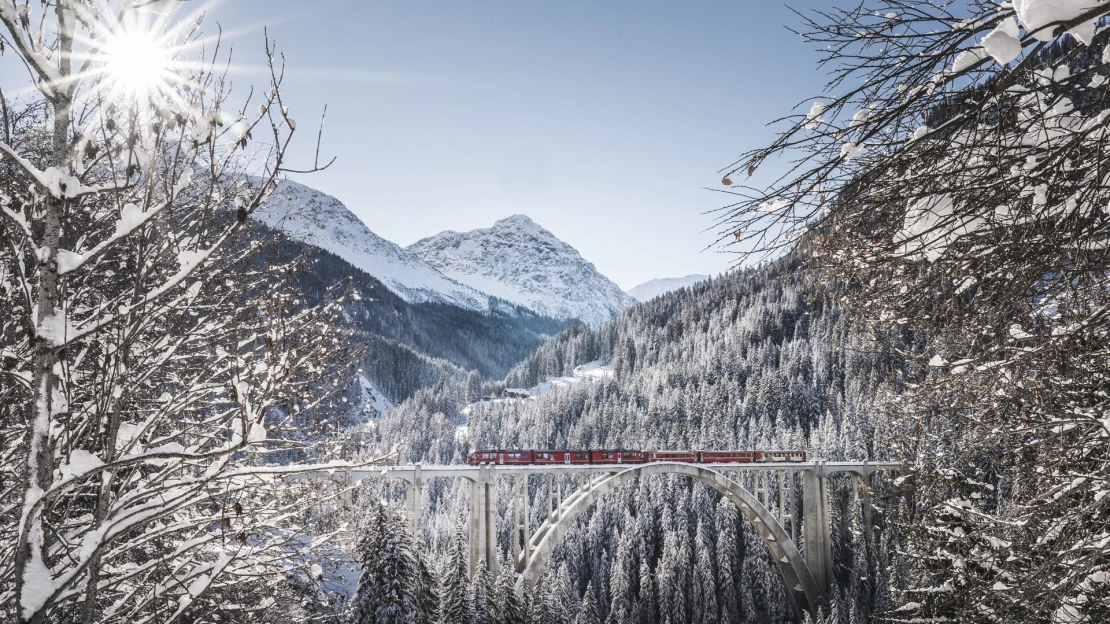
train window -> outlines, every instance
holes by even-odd
[[[614,458],[614,454],[612,453],[602,453],[602,458],[607,459],[612,459]]]

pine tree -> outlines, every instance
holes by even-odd
[[[696,539],[697,555],[697,563],[695,567],[693,584],[694,624],[715,624],[718,620],[718,607],[714,556],[711,552],[711,545],[704,524],[699,519]]]
[[[430,571],[424,558],[421,554],[417,553],[416,558],[419,580],[416,597],[417,611],[416,624],[431,624],[437,621],[440,609],[439,604],[438,588],[434,578]]]
[[[493,599],[493,593],[488,570],[485,561],[481,559],[470,584],[468,597],[470,620],[470,624],[496,624],[496,610]]]
[[[402,522],[398,516],[377,502],[372,508],[369,521],[360,540],[359,547],[362,570],[354,598],[354,606],[352,610],[352,624],[400,624],[414,621],[413,615],[419,612],[417,597],[420,575]]]
[[[594,594],[594,587],[592,581],[590,581],[582,597],[581,604],[577,619],[577,624],[601,624],[596,601]]]
[[[544,577],[526,592],[526,622],[529,624],[546,624],[551,622],[547,608],[546,593],[544,590],[543,582],[546,578],[546,574]]]
[[[552,580],[547,596],[549,613],[553,622],[573,622],[579,610],[578,598],[572,584],[569,572],[565,563],[560,563]]]
[[[655,582],[646,557],[642,557],[640,563],[638,590],[637,598],[633,608],[633,621],[639,624],[655,624],[658,620],[658,609]]]
[[[470,613],[466,551],[461,530],[458,530],[450,545],[444,579],[440,596],[440,621],[444,624],[470,624]]]
[[[768,621],[771,613],[768,594],[768,586],[771,572],[767,564],[763,549],[762,539],[750,524],[744,523],[742,527],[743,543],[744,547],[741,568],[741,585],[742,589],[741,604],[744,622],[751,624]]]
[[[686,623],[687,597],[685,583],[688,564],[679,544],[679,537],[674,531],[668,531],[664,539],[663,555],[659,563],[659,571],[657,576],[659,585],[658,592],[660,604],[660,613],[663,618],[675,623]]]
[[[633,576],[630,532],[625,532],[621,536],[616,555],[610,574],[610,582],[611,602],[606,624],[630,624],[631,620],[633,597],[632,592]]]
[[[506,558],[501,565],[501,569],[494,587],[494,598],[497,616],[499,624],[524,624],[526,611],[516,591],[516,580],[511,559]]]
[[[468,404],[478,402],[481,398],[481,375],[477,370],[473,370],[468,373],[464,393],[464,402]]]
[[[738,515],[735,505],[723,497],[717,508],[716,523],[718,537],[717,546],[717,573],[719,577],[720,597],[720,621],[735,624],[740,622],[740,610],[736,584],[738,579],[740,562],[738,553],[739,539],[737,531]]]

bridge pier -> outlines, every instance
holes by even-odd
[[[831,540],[828,516],[826,478],[823,462],[818,462],[814,467],[803,470],[803,490],[802,553],[806,564],[818,585],[827,589],[833,577],[832,562]]]
[[[469,570],[472,577],[475,573],[481,560],[485,560],[487,569],[492,573],[497,572],[498,558],[496,524],[496,491],[497,483],[494,465],[484,465],[479,467],[477,479],[471,481],[471,496],[469,530]]]
[[[414,540],[418,538],[420,533],[420,525],[422,510],[422,494],[423,480],[421,474],[421,468],[420,464],[415,464],[413,472],[413,477],[411,481],[406,481],[406,502],[407,518],[410,532]]]
[[[519,474],[514,476],[513,491],[513,530],[511,534],[512,539],[513,557],[514,562],[521,560],[523,553],[523,559],[527,560],[530,555],[530,547],[528,527],[529,508],[528,474]]]

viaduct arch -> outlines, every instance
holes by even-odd
[[[592,465],[415,465],[347,471],[355,481],[368,476],[382,476],[405,481],[409,528],[417,536],[421,529],[423,484],[434,478],[464,478],[470,483],[469,542],[470,570],[472,574],[482,560],[493,570],[499,561],[496,496],[500,477],[512,477],[510,515],[501,522],[511,522],[512,550],[518,590],[536,581],[550,557],[576,519],[596,502],[620,486],[643,476],[669,474],[688,476],[713,488],[731,501],[756,530],[779,565],[779,570],[799,622],[805,609],[811,611],[823,603],[833,577],[826,481],[829,474],[846,473],[854,478],[853,486],[861,490],[868,544],[870,540],[870,491],[865,482],[876,472],[901,470],[897,463],[811,461],[799,463],[694,464],[674,462]],[[543,521],[532,531],[529,476],[545,476],[547,511]],[[562,490],[569,474],[579,484],[566,493]]]
[[[776,561],[787,592],[793,603],[795,614],[801,614],[803,609],[812,610],[822,594],[801,554],[782,526],[763,504],[737,483],[718,471],[699,465],[679,463],[653,463],[629,467],[620,472],[608,474],[590,483],[580,494],[563,501],[559,516],[554,521],[550,518],[535,532],[538,542],[530,557],[525,560],[517,559],[518,573],[518,588],[534,585],[555,549],[578,517],[603,497],[623,485],[641,477],[651,475],[674,474],[691,477],[721,493],[740,510],[748,522],[753,524]]]

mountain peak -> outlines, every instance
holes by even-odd
[[[472,230],[475,232],[484,231],[496,232],[501,231],[519,232],[533,236],[542,237],[562,243],[554,234],[544,228],[528,216],[524,214],[515,214],[497,221],[489,228]]]
[[[408,249],[447,276],[472,288],[529,308],[543,315],[562,320],[576,318],[595,326],[607,320],[634,302],[572,247],[525,215],[516,214],[496,221],[493,226],[461,233],[443,232],[413,244]]]
[[[441,302],[483,312],[489,309],[488,296],[445,276],[416,255],[374,233],[338,199],[296,182],[282,180],[263,206],[252,217],[272,228],[282,231],[292,239],[321,248],[338,256],[360,270],[376,278],[387,288],[409,302]]]
[[[524,214],[515,214],[499,220],[495,222],[494,226],[501,225],[522,225],[539,226],[531,218]]]

